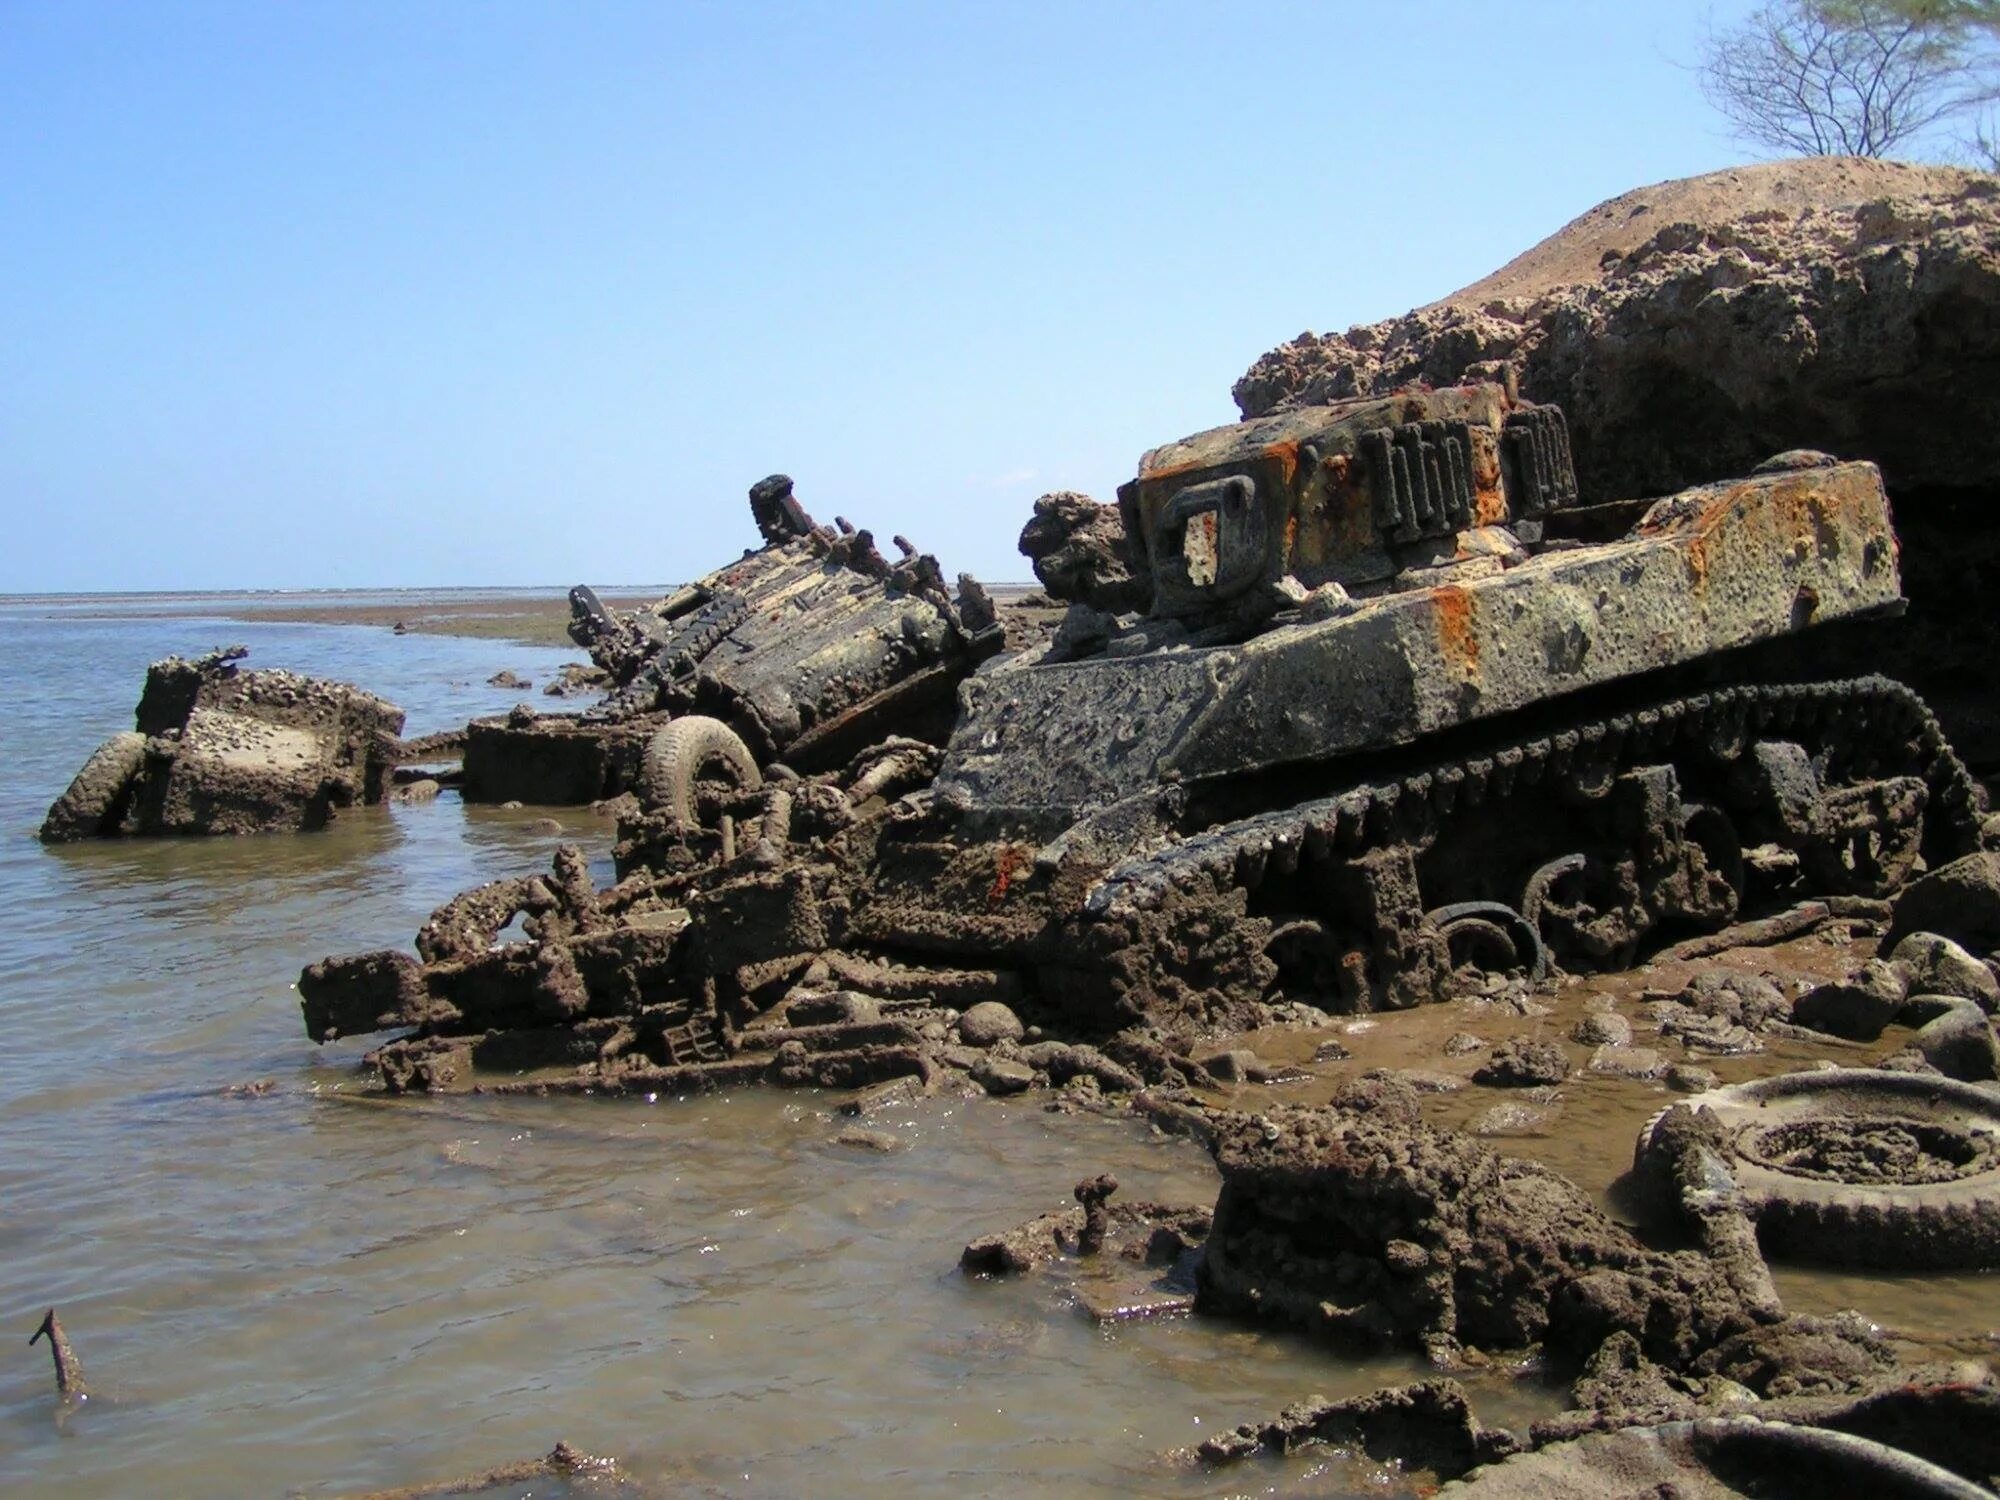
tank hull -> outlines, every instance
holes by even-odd
[[[1901,598],[1889,504],[1874,465],[1858,463],[1756,476],[1660,500],[1627,540],[1540,554],[1479,577],[1357,601],[1337,617],[1281,625],[1240,644],[1004,668],[968,681],[938,784],[939,799],[957,811],[1048,835],[1101,809],[1155,789],[1411,745],[1428,736],[1604,684],[1768,640],[1826,621],[1898,610]]]

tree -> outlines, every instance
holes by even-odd
[[[1994,96],[1980,81],[1980,40],[2000,34],[2000,0],[1772,0],[1734,28],[1709,33],[1697,62],[1704,94],[1746,141],[1782,152],[1883,156],[1945,120],[1974,110]]]

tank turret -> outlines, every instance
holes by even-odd
[[[1566,427],[1558,407],[1521,404],[1496,383],[1309,408],[1205,432],[1149,451],[1118,497],[1128,536],[1138,538],[1153,573],[1155,617],[1211,617],[1258,587],[1293,578],[1309,589],[1331,583],[1359,596],[1392,588],[1399,576],[1452,559],[1460,532],[1507,526],[1521,542],[1539,542],[1545,514],[1577,499]]]

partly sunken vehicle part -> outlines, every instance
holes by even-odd
[[[301,987],[314,1036],[414,1025],[379,1055],[392,1086],[438,1086],[474,1066],[527,1057],[577,1064],[573,1086],[651,1089],[754,1076],[837,1083],[933,1069],[946,1012],[1002,998],[1060,1036],[1106,1038],[1139,1024],[1171,1039],[1268,1021],[1292,1001],[1339,1013],[1405,1006],[1447,995],[1456,971],[1615,968],[1673,932],[1721,928],[1747,908],[1824,891],[1880,896],[1976,843],[1979,794],[1920,701],[1891,681],[1772,682],[1768,647],[1813,625],[1900,610],[1895,537],[1876,468],[1787,454],[1750,476],[1639,505],[1578,507],[1561,413],[1482,384],[1302,410],[1201,434],[1149,453],[1119,506],[1154,588],[1147,614],[1116,616],[1079,603],[1049,647],[992,663],[966,683],[943,756],[914,741],[891,742],[819,776],[721,792],[670,841],[626,838],[617,888],[591,891],[579,866],[459,898],[419,938],[421,959],[389,953],[315,966]],[[1123,1087],[1172,1064],[1133,1038],[1033,1060],[1033,1070]],[[535,943],[492,947],[493,933],[524,909]]]
[[[135,730],[113,736],[97,749],[51,808],[39,832],[44,843],[62,843],[96,837],[216,834],[311,830],[326,825],[340,807],[381,800],[392,769],[407,749],[397,737],[405,721],[401,709],[355,687],[275,669],[248,670],[237,666],[248,650],[234,646],[191,662],[174,656],[151,665],[137,710]]]
[[[711,769],[740,789],[757,786],[762,768],[777,763],[807,773],[835,766],[891,733],[941,741],[950,730],[956,685],[1003,643],[990,601],[976,581],[962,574],[954,598],[935,559],[896,537],[900,560],[888,562],[867,530],[816,524],[797,502],[790,478],[774,474],[750,490],[751,508],[766,545],[630,614],[608,609],[587,586],[571,590],[571,635],[609,676],[613,688],[605,701],[581,715],[537,715],[527,709],[469,726],[463,789],[469,800],[575,805],[630,791],[655,807],[692,814],[691,787],[696,771]]]

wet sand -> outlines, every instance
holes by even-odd
[[[220,612],[223,618],[272,622],[372,626],[409,634],[472,637],[536,646],[571,647],[567,629],[571,617],[566,588],[542,590],[513,590],[446,599],[434,594],[403,600],[320,600],[310,596],[293,596],[228,607]],[[603,603],[623,610],[658,599],[669,589],[660,586],[597,589]],[[990,592],[1002,606],[1020,606],[1034,591],[1034,584],[991,585]],[[196,611],[163,606],[162,615]],[[211,605],[200,611],[212,615],[218,613]]]
[[[225,618],[291,623],[372,626],[410,634],[472,637],[538,646],[571,647],[566,628],[571,618],[566,589],[453,599],[427,598],[402,602],[317,602],[305,597],[229,611]],[[604,603],[622,608],[659,598],[664,589],[600,590]]]

